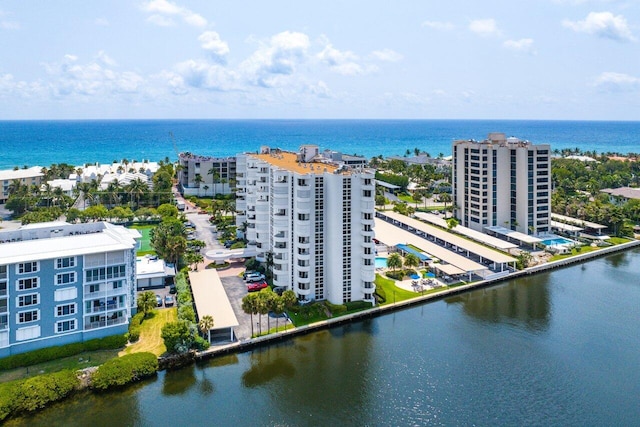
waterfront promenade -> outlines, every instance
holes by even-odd
[[[417,294],[415,298],[373,307],[369,309],[346,315],[321,321],[272,334],[238,341],[220,346],[212,346],[207,350],[196,353],[196,359],[205,359],[224,354],[247,351],[252,348],[288,339],[320,330],[330,328],[344,324],[378,316],[413,306],[423,304],[470,291],[476,289],[497,285],[506,281],[587,261],[618,252],[629,250],[640,246],[640,239],[629,242],[570,257],[517,271],[505,276],[493,279],[479,281],[463,285],[443,289],[437,292],[424,295]]]

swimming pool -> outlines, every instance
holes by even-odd
[[[375,260],[375,268],[386,268],[387,266],[387,258],[385,257],[376,257]]]
[[[576,243],[571,240],[565,238],[559,237],[555,237],[557,238],[552,238],[543,240],[540,242],[547,246],[571,244]]]

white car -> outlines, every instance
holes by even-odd
[[[263,280],[265,280],[265,275],[258,272],[254,272],[246,275],[245,280],[247,282],[257,282]]]

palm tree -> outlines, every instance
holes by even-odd
[[[198,189],[198,194],[199,198],[201,196],[200,192],[201,188],[201,183],[202,185],[203,180],[202,176],[200,174],[196,174],[194,178],[194,182],[196,185]]]
[[[247,314],[251,314],[251,334],[253,338],[254,332],[253,315],[257,313],[257,307],[256,294],[249,294],[242,298],[242,310]]]
[[[214,326],[214,320],[212,316],[210,315],[204,315],[200,320],[198,324],[198,326],[200,330],[204,335],[205,331],[208,335],[208,341],[211,342],[210,331]]]
[[[207,174],[212,175],[213,185],[214,183],[214,188],[213,193],[215,198],[215,194],[217,194],[217,185],[219,181],[220,177],[220,176],[216,168],[213,167],[208,170]]]
[[[127,192],[129,193],[132,200],[136,199],[136,208],[139,207],[139,202],[141,197],[149,191],[148,186],[145,182],[138,178],[132,181],[126,188]]]
[[[397,253],[392,253],[387,259],[386,264],[387,262],[387,267],[391,268],[395,271],[397,268],[401,268],[403,264],[402,257]]]
[[[409,268],[414,267],[414,268],[419,266],[420,264],[420,259],[414,254],[412,253],[408,253],[404,258],[404,265]]]
[[[284,299],[276,294],[272,299],[272,310],[276,316],[276,332],[278,332],[279,325],[278,327],[279,316],[285,311],[285,303]]]

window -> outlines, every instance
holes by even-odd
[[[75,319],[71,319],[71,320],[56,322],[55,331],[57,333],[72,331],[76,329],[76,321]]]
[[[23,295],[18,297],[17,300],[17,305],[18,307],[22,307],[34,305],[37,305],[39,301],[39,294],[29,294],[27,295]]]
[[[56,306],[56,312],[55,316],[57,317],[75,314],[77,305],[75,303],[71,304],[61,305]]]
[[[76,282],[76,273],[74,272],[70,272],[68,273],[57,274],[56,277],[56,284],[59,285],[67,284]]]
[[[19,263],[17,268],[19,274],[29,273],[36,272],[39,270],[39,265],[37,261],[33,261],[35,262]]]
[[[76,261],[75,257],[68,257],[64,258],[58,258],[56,261],[56,268],[59,269],[64,268],[75,267],[76,263]]]
[[[39,287],[39,281],[37,277],[33,277],[31,278],[19,279],[17,282],[17,290],[21,291],[24,290],[35,289]]]
[[[21,324],[36,321],[39,319],[39,310],[33,310],[31,311],[19,312],[17,316],[17,323]]]

